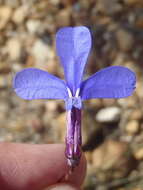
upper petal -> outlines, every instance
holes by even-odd
[[[81,82],[84,69],[87,59],[91,46],[91,36],[89,31],[88,28],[87,28],[83,26],[79,26],[77,27],[65,27],[59,30],[56,35],[56,43],[57,55],[59,56],[60,60],[61,63],[64,69],[64,72],[67,83],[73,94],[74,95],[77,88],[79,88]]]
[[[13,81],[13,86],[15,91],[18,96],[22,98],[27,100],[38,99],[67,99],[68,97],[68,95],[65,82],[58,78],[53,75],[52,75],[45,71],[39,69],[33,68],[27,68],[29,69],[25,69],[17,73]]]
[[[135,88],[136,81],[136,77],[134,73],[129,69],[125,67],[119,66],[112,66],[101,70],[93,75],[88,79],[83,82],[81,86],[81,96],[83,100],[95,98],[123,98],[131,95],[133,92]]]

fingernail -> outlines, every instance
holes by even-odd
[[[46,189],[49,190],[80,190],[76,188],[66,184],[62,184],[62,185],[53,186],[53,187]]]

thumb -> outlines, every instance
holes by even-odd
[[[57,184],[53,186],[52,186],[47,189],[44,190],[81,190],[78,186],[78,188],[73,186],[69,184]]]

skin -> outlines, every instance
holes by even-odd
[[[65,181],[65,176],[67,176],[69,170],[67,164],[65,156],[65,146],[61,144],[38,145],[28,144],[6,143],[1,143],[0,146],[0,189],[7,190],[38,190],[51,189],[56,190],[55,187],[62,187],[64,183],[69,184],[74,187],[71,190],[80,190],[80,186],[82,185],[85,175],[86,171],[86,161],[84,156],[82,156],[79,166],[76,168],[72,174],[68,176]],[[70,189],[71,188],[65,188],[66,190]]]

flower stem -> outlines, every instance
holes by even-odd
[[[79,164],[81,155],[81,146],[82,142],[81,131],[81,110],[77,108],[73,107],[72,108],[72,109],[67,112],[67,127],[66,144],[66,151],[65,153],[67,158],[68,164],[71,168],[74,168]]]

